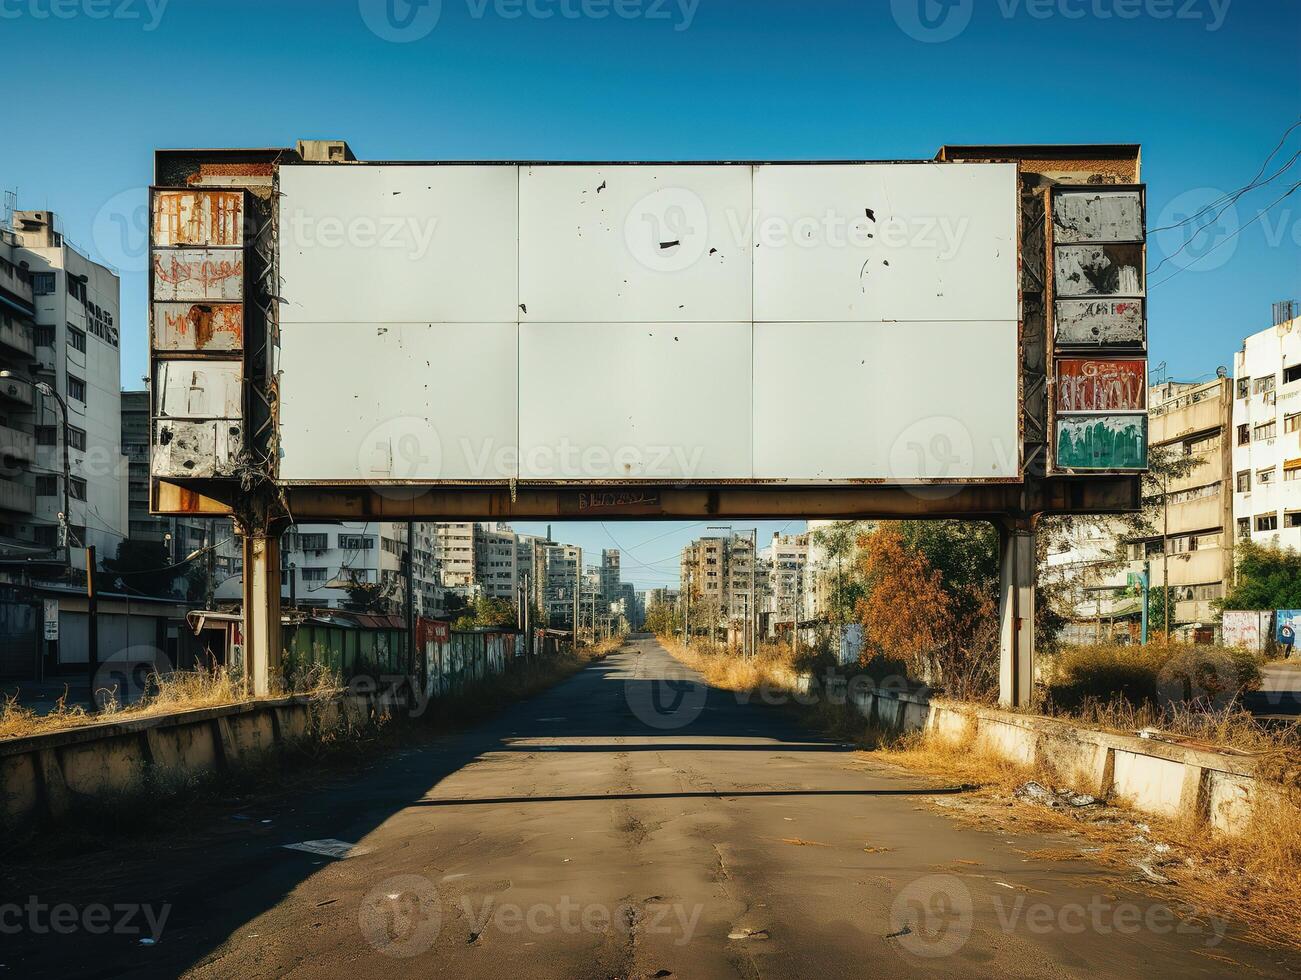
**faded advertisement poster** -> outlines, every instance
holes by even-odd
[[[1057,394],[1057,407],[1059,412],[1115,412],[1142,411],[1146,405],[1146,361],[1139,359],[1093,359],[1071,358],[1058,361]]]
[[[1145,415],[1096,415],[1092,416],[1066,416],[1057,418],[1057,466],[1066,469],[1102,469],[1106,470],[1145,469],[1147,464],[1147,436]]]

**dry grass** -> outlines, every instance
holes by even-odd
[[[20,693],[7,697],[0,706],[0,739],[19,738],[98,723],[134,720],[193,709],[230,705],[246,700],[241,680],[225,668],[219,667],[210,670],[180,671],[151,675],[151,690],[142,700],[130,706],[121,705],[116,688],[98,692],[104,701],[99,713],[91,714],[82,705],[68,705],[66,690],[51,712],[40,715],[20,703]],[[295,679],[291,692],[319,696],[336,693],[342,686],[336,675],[324,668],[316,668]]]
[[[1179,898],[1209,914],[1243,923],[1251,940],[1268,944],[1301,947],[1301,922],[1295,914],[1301,903],[1301,825],[1295,805],[1260,806],[1251,825],[1241,836],[1229,836],[1179,822],[1162,820],[1112,805],[1079,809],[1051,808],[1019,800],[1011,793],[1030,778],[1054,789],[1063,785],[1051,768],[1022,766],[971,745],[911,736],[871,754],[876,758],[947,781],[978,786],[980,790],[955,801],[937,801],[944,811],[958,820],[988,829],[1067,835],[1080,840],[1082,845],[1034,852],[1027,857],[1054,861],[1075,860],[1100,864],[1135,880],[1137,862],[1144,861],[1173,882]]]
[[[737,652],[722,646],[696,641],[689,647],[672,638],[661,638],[660,642],[673,657],[701,674],[711,686],[730,691],[757,691],[763,689],[791,690],[793,655],[789,647],[761,644],[755,658],[744,658]]]

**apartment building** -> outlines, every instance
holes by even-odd
[[[1235,356],[1233,417],[1234,433],[1233,455],[1235,532],[1239,538],[1262,544],[1301,549],[1301,323],[1293,303],[1277,304],[1274,326],[1247,337]]]
[[[120,282],[114,271],[90,259],[61,235],[55,213],[48,211],[15,211],[11,240],[7,237],[10,264],[24,272],[7,277],[11,286],[24,276],[31,285],[33,337],[32,351],[10,347],[13,365],[27,359],[24,371],[13,370],[1,389],[7,392],[24,384],[14,380],[25,375],[29,380],[22,395],[5,395],[7,401],[31,405],[36,454],[30,469],[35,500],[30,520],[34,545],[50,552],[60,547],[60,514],[64,509],[64,451],[66,442],[69,476],[66,482],[73,567],[84,567],[83,546],[95,546],[101,556],[114,556],[128,529],[128,469],[121,444],[120,369]],[[25,339],[17,309],[9,308],[20,348]],[[44,394],[36,385],[48,386],[56,396]],[[19,492],[14,502],[25,503],[25,493]]]
[[[541,608],[549,625],[555,628],[571,628],[574,622],[576,597],[579,591],[582,565],[582,550],[576,546],[546,541],[534,545],[540,556],[539,581],[542,589]]]
[[[766,611],[772,614],[774,621],[789,620],[797,614],[803,590],[809,547],[809,534],[787,535],[774,534],[770,546],[761,553],[761,560],[766,557],[767,580]]]
[[[602,596],[608,602],[615,602],[620,597],[621,575],[621,553],[614,549],[606,549],[602,551],[601,565],[599,571],[599,585]]]
[[[518,574],[518,554],[516,536],[508,527],[487,523],[474,524],[474,550],[475,582],[480,594],[489,597],[513,601],[517,598]]]
[[[475,546],[475,524],[471,522],[443,522],[435,524],[434,559],[439,569],[441,583],[446,588],[458,591],[467,599],[472,599],[476,577]]]
[[[721,613],[727,609],[727,540],[720,537],[704,537],[691,542],[682,551],[680,562],[680,579],[682,590],[692,604],[712,605]]]
[[[40,396],[28,381],[36,359],[35,336],[35,306],[30,266],[17,237],[7,229],[0,229],[0,557],[22,557],[41,553],[49,546],[37,541],[35,479],[33,468],[36,461],[35,413]]]

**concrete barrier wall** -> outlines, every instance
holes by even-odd
[[[365,725],[375,711],[391,710],[393,705],[382,696],[342,694],[333,699],[292,696],[120,721],[110,721],[0,742],[0,824],[9,829],[22,829],[60,820],[79,806],[90,806],[103,800],[147,793],[162,798],[195,781],[270,756],[299,741]]]
[[[851,695],[857,708],[873,725],[885,731],[898,733],[925,732],[928,738],[956,746],[967,746],[1028,766],[1046,765],[1068,786],[1077,791],[1125,803],[1135,810],[1231,833],[1242,832],[1260,808],[1292,805],[1281,787],[1256,775],[1254,757],[1244,753],[1214,752],[1187,745],[1096,731],[1055,719],[945,702],[932,702],[922,696],[899,692],[861,691]]]

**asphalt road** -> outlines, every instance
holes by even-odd
[[[1287,976],[1292,956],[1240,943],[1232,926],[1181,908],[1178,896],[1117,887],[1112,874],[1079,862],[1056,863],[1027,856],[1061,841],[963,826],[928,803],[953,791],[801,730],[789,712],[704,686],[651,640],[640,640],[546,692],[456,736],[385,756],[360,773],[205,820],[147,843],[111,844],[90,859],[18,863],[6,873],[0,906],[0,976],[370,977],[433,976],[476,978],[991,976],[1036,977]],[[283,845],[330,838],[358,845],[345,859],[288,849]],[[96,933],[88,912],[111,908],[114,928]],[[63,927],[50,925],[60,905]]]

